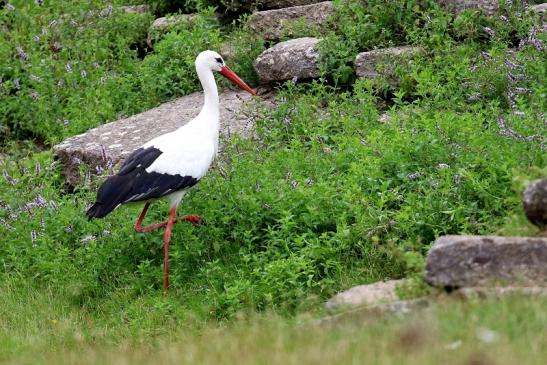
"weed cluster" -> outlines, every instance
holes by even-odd
[[[324,79],[307,84],[288,83],[279,87],[278,106],[258,121],[258,140],[231,139],[219,165],[185,200],[182,211],[204,215],[208,223],[203,227],[177,226],[173,233],[171,253],[172,297],[184,308],[207,317],[226,318],[243,309],[273,309],[285,315],[310,308],[339,289],[354,284],[412,275],[421,271],[428,246],[438,235],[463,233],[476,234],[497,232],[519,212],[519,188],[516,182],[545,174],[545,34],[537,25],[538,17],[523,9],[504,8],[492,19],[467,10],[455,18],[432,1],[369,1],[365,8],[360,1],[337,1],[336,27],[324,36]],[[237,25],[224,28],[212,17],[213,9],[202,8],[195,22],[180,27],[153,42],[153,51],[141,59],[138,54],[152,18],[147,14],[127,14],[103,0],[89,4],[52,1],[42,4],[15,0],[1,10],[0,63],[0,117],[5,142],[0,160],[0,227],[4,240],[0,248],[1,282],[8,283],[26,282],[61,290],[76,303],[92,311],[121,293],[137,301],[155,293],[161,284],[162,233],[134,235],[131,224],[139,208],[120,208],[105,220],[86,222],[83,212],[94,196],[94,187],[86,185],[67,195],[58,167],[50,151],[41,151],[23,141],[30,137],[50,143],[125,114],[138,112],[159,102],[198,89],[193,67],[194,55],[203,48],[219,48],[227,31],[236,51],[231,63],[239,74],[253,80],[252,61],[265,45]],[[400,87],[379,88],[370,81],[354,79],[352,63],[357,52],[401,43],[422,46],[425,53],[395,68]],[[149,215],[153,221],[165,218],[161,208]]]

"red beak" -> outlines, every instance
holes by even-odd
[[[236,73],[231,70],[228,66],[224,65],[219,72],[220,74],[224,76],[242,89],[248,92],[253,95],[256,95],[256,91],[253,89],[242,80]]]

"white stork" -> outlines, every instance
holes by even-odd
[[[204,103],[199,115],[183,126],[172,132],[164,134],[147,142],[128,156],[117,174],[110,177],[98,188],[96,203],[88,209],[86,214],[88,218],[103,218],[121,204],[133,202],[144,202],[144,207],[134,227],[137,232],[141,233],[164,227],[164,289],[169,289],[168,253],[172,224],[182,220],[197,224],[202,221],[199,215],[192,215],[175,218],[176,210],[186,192],[206,174],[218,151],[219,129],[219,97],[213,71],[218,72],[249,93],[256,95],[255,91],[250,87],[229,68],[225,64],[221,56],[216,52],[208,50],[199,54],[195,62],[196,70],[204,92]],[[142,227],[142,223],[151,202],[159,198],[164,198],[169,201],[170,213],[167,221]]]

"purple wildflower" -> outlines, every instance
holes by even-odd
[[[6,170],[4,170],[3,173],[3,175],[7,183],[13,186],[15,186],[17,184],[17,180],[16,180],[10,176]]]
[[[48,202],[44,199],[44,197],[39,194],[38,194],[34,201],[34,202],[37,207],[44,208],[48,206]]]
[[[80,240],[80,243],[85,246],[88,243],[97,239],[96,238],[94,235],[89,235],[84,237]]]
[[[31,235],[30,233],[32,245],[34,247],[36,247],[36,232],[35,230],[31,230]]]
[[[113,9],[112,5],[109,5],[108,7],[102,10],[101,11],[99,15],[102,17],[109,17],[112,13]]]
[[[513,74],[512,72],[508,71],[508,76],[510,80],[514,82],[517,81],[526,79],[526,75],[522,74]]]
[[[525,70],[526,68],[525,66],[519,65],[507,59],[505,59],[504,62],[507,67],[511,70],[519,69],[521,70]]]
[[[313,179],[309,178],[308,178],[306,182],[306,186],[310,186],[314,184],[315,181]]]
[[[15,8],[12,4],[8,3],[5,6],[8,11],[14,11],[15,9]]]
[[[82,78],[86,78],[87,74],[88,73],[84,70],[81,70],[80,74]]]
[[[414,180],[421,176],[422,175],[418,172],[413,172],[415,173],[410,173],[407,175],[407,179],[412,180]]]
[[[483,27],[483,29],[491,38],[495,37],[495,33],[491,28],[487,27]]]
[[[107,161],[107,158],[106,151],[103,144],[100,144],[101,150],[101,156],[103,161]]]
[[[488,52],[484,51],[480,51],[481,56],[485,59],[488,60],[490,60],[492,57]]]
[[[19,57],[22,61],[24,61],[28,60],[28,56],[25,51],[24,51],[22,47],[18,46],[17,48],[16,46],[16,51]]]
[[[298,184],[299,183],[295,180],[292,180],[290,184],[293,189],[297,188]]]
[[[481,96],[478,92],[477,94],[474,94],[468,97],[468,101],[477,101],[481,100]]]
[[[2,218],[0,218],[0,224],[6,228],[6,229],[10,230],[14,230],[14,227],[12,226],[6,221]]]
[[[13,78],[13,83],[16,89],[19,90],[21,89],[20,82],[19,78],[15,78],[14,80]]]

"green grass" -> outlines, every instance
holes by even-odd
[[[99,311],[94,312],[74,304],[66,293],[18,286],[1,289],[3,299],[0,308],[0,361],[12,364],[72,363],[77,364],[129,363],[133,364],[168,363],[231,364],[235,363],[254,364],[284,363],[289,364],[327,363],[344,364],[363,363],[388,364],[400,363],[411,364],[542,364],[546,356],[547,341],[542,335],[547,325],[546,299],[542,298],[512,296],[494,300],[461,300],[440,297],[434,306],[403,316],[378,315],[364,312],[356,318],[342,319],[334,325],[316,325],[314,316],[304,315],[291,319],[272,314],[258,315],[250,313],[225,324],[204,323],[182,314],[173,298],[160,296],[131,300],[123,296],[104,305]]]
[[[346,323],[333,329],[307,327],[301,323],[322,315],[322,305],[332,294],[357,284],[407,277],[413,278],[413,284],[400,290],[405,298],[428,292],[420,278],[428,248],[438,236],[446,234],[538,234],[537,229],[524,220],[519,198],[528,181],[546,175],[545,133],[546,55],[538,45],[546,42],[545,33],[527,33],[531,27],[538,27],[538,16],[517,7],[489,19],[471,10],[454,18],[432,1],[371,1],[365,9],[359,1],[337,1],[332,30],[326,31],[321,49],[323,77],[315,82],[277,85],[278,106],[258,112],[256,139],[230,139],[212,172],[186,197],[180,213],[198,213],[206,218],[206,226],[177,225],[173,231],[170,261],[172,289],[167,297],[162,294],[162,232],[135,235],[132,226],[138,207],[122,207],[103,220],[86,221],[84,213],[104,175],[72,189],[67,188],[50,146],[63,138],[199,89],[192,65],[195,55],[204,48],[218,48],[227,40],[237,49],[229,65],[250,82],[256,82],[252,62],[267,44],[247,32],[243,21],[221,25],[206,2],[188,2],[183,6],[200,11],[197,19],[153,40],[153,49],[146,48],[146,32],[152,16],[124,14],[115,7],[107,17],[99,14],[109,4],[51,1],[41,6],[29,1],[11,1],[16,10],[0,9],[0,19],[8,31],[0,33],[0,113],[0,295],[0,361],[31,363],[69,361],[110,362],[147,362],[154,357],[173,362],[192,355],[195,362],[214,362],[225,349],[226,363],[242,357],[251,362],[309,362],[328,358],[344,363],[358,362],[399,363],[410,353],[416,363],[531,363],[545,356],[539,333],[546,323],[544,299],[513,298],[497,302],[444,302],[411,318],[363,319],[362,327]],[[424,53],[394,68],[399,86],[354,79],[352,62],[356,53],[376,47],[407,44],[423,47]],[[486,345],[475,339],[478,327],[486,327],[498,332],[498,342]],[[166,206],[158,202],[149,216],[150,222],[165,219]],[[317,32],[295,24],[290,30],[292,36]],[[407,332],[419,333],[420,343],[404,344]],[[159,12],[174,5],[167,1],[151,1]],[[445,350],[445,345],[462,340],[459,350]]]

